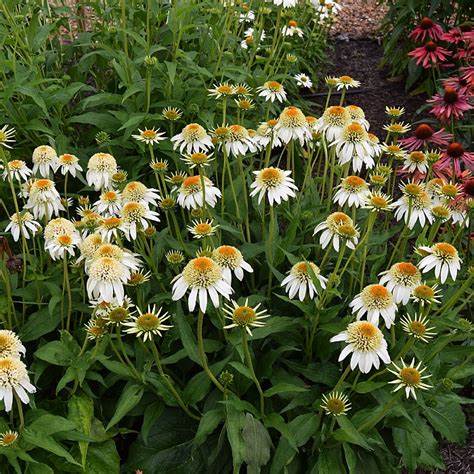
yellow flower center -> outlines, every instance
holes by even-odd
[[[232,317],[234,322],[239,325],[244,326],[248,325],[256,320],[256,313],[254,309],[250,307],[246,306],[241,306],[234,309]]]
[[[145,313],[138,317],[136,323],[138,328],[142,329],[140,330],[148,331],[152,330],[157,329],[160,323],[160,319],[154,314],[150,313]]]
[[[416,369],[412,367],[407,367],[400,370],[400,378],[402,382],[409,386],[416,386],[420,383],[421,379],[421,376],[420,372]]]

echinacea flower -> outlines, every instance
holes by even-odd
[[[224,83],[215,84],[212,89],[208,89],[209,95],[211,97],[215,97],[213,98],[219,99],[234,95],[235,94],[235,90],[234,86],[230,85],[230,84],[226,82]]]
[[[331,338],[329,342],[337,342],[342,341],[348,343],[342,351],[338,359],[339,362],[345,359],[348,355],[352,353],[350,365],[352,371],[358,366],[362,373],[369,373],[373,365],[377,370],[380,365],[380,358],[386,365],[391,362],[387,349],[387,344],[384,338],[383,334],[377,326],[368,321],[357,321],[349,324],[346,330]]]
[[[276,126],[279,122],[275,119],[272,119],[266,122],[262,122],[257,129],[255,137],[253,139],[255,144],[261,149],[265,149],[269,144],[273,148],[281,146],[281,141],[276,134]]]
[[[209,154],[201,152],[197,152],[189,155],[185,155],[181,160],[188,165],[190,169],[196,168],[201,168],[210,166],[210,164],[214,159],[212,152]]]
[[[229,319],[233,322],[223,327],[223,329],[230,329],[240,327],[246,331],[251,337],[252,335],[251,328],[256,328],[263,327],[265,323],[262,320],[270,317],[265,309],[258,311],[261,305],[259,302],[255,307],[249,306],[248,298],[246,298],[244,305],[239,305],[235,300],[231,300],[231,304],[224,304],[223,310],[226,315],[225,318]]]
[[[356,313],[357,320],[359,320],[365,315],[367,315],[367,320],[373,324],[378,325],[380,316],[382,317],[388,329],[394,323],[397,306],[392,294],[387,288],[380,284],[373,284],[367,286],[353,299],[349,305],[352,309],[352,313]]]
[[[14,396],[17,396],[24,404],[28,404],[30,400],[28,394],[29,393],[36,393],[36,388],[31,384],[25,364],[19,359],[15,357],[6,357],[0,359],[0,400],[3,400],[6,412],[10,412],[12,408],[12,404]]]
[[[443,95],[437,94],[434,95],[426,102],[432,105],[430,112],[437,117],[440,121],[445,123],[450,121],[451,119],[459,120],[463,118],[465,112],[470,110],[474,107],[469,102],[469,97],[458,92],[453,88],[449,87],[445,87]]]
[[[396,206],[395,217],[398,220],[403,219],[409,229],[413,229],[418,221],[423,228],[426,222],[432,223],[432,218],[431,211],[432,201],[429,195],[425,191],[421,190],[416,194],[412,195],[404,194],[393,204]]]
[[[392,119],[396,119],[402,116],[405,112],[405,108],[403,107],[393,107],[387,106],[385,107],[385,111],[386,115]]]
[[[344,415],[347,415],[347,413],[351,408],[351,404],[348,397],[341,392],[336,391],[328,394],[323,394],[322,398],[322,402],[320,406],[327,414],[336,417]]]
[[[273,0],[273,4],[277,6],[281,6],[285,9],[295,7],[297,3],[298,0]]]
[[[172,265],[177,265],[181,264],[184,260],[184,255],[181,251],[177,250],[171,250],[165,253],[165,257],[168,263]]]
[[[449,144],[443,152],[441,159],[435,164],[435,170],[439,172],[442,171],[450,171],[454,170],[454,172],[457,176],[461,174],[463,169],[474,171],[474,153],[469,152],[459,143],[454,142]]]
[[[318,122],[317,131],[323,133],[329,143],[333,142],[340,137],[345,126],[350,123],[350,114],[344,107],[338,106],[331,106],[326,109]]]
[[[415,400],[417,398],[415,389],[421,389],[426,390],[432,387],[422,381],[432,376],[430,375],[422,375],[426,368],[426,367],[420,370],[422,362],[419,362],[415,367],[415,361],[414,357],[408,366],[401,358],[401,367],[397,366],[393,361],[392,363],[395,369],[395,370],[388,368],[387,370],[398,377],[395,380],[387,382],[391,384],[397,384],[393,392],[397,391],[404,388],[406,397],[409,398],[411,394]]]
[[[329,215],[327,219],[316,226],[313,232],[313,237],[317,232],[322,232],[319,241],[323,249],[327,247],[331,242],[336,252],[339,252],[341,239],[349,249],[354,249],[357,242],[357,236],[355,235],[350,239],[348,234],[341,233],[339,230],[341,227],[349,229],[351,228],[355,229],[354,224],[352,219],[344,213],[340,212],[336,212]]]
[[[160,132],[158,128],[156,131],[154,127],[150,129],[138,130],[139,134],[132,134],[132,137],[139,141],[140,141],[148,145],[153,145],[162,141],[166,139],[166,132]]]
[[[166,119],[170,121],[176,121],[180,118],[182,117],[182,113],[180,109],[175,107],[167,107],[162,110],[161,115]]]
[[[441,62],[445,62],[450,55],[451,57],[451,52],[431,41],[430,41],[423,45],[408,53],[408,56],[412,57],[416,60],[416,64],[419,65],[421,64],[423,68],[427,69],[439,64]]]
[[[125,234],[127,239],[135,240],[137,236],[137,229],[141,228],[142,230],[146,230],[149,226],[149,221],[160,222],[159,215],[157,212],[151,210],[144,204],[140,202],[130,201],[124,204],[121,210],[121,217],[126,226],[124,229],[128,230]]]
[[[365,114],[362,108],[355,105],[349,105],[344,108],[349,112],[350,117],[350,121],[358,123],[363,126],[365,130],[369,130],[370,126],[369,122],[365,119]]]
[[[122,192],[122,200],[124,203],[131,202],[138,202],[144,204],[148,206],[150,205],[157,206],[160,197],[156,189],[147,187],[142,183],[138,181],[128,182],[124,188]]]
[[[80,238],[76,232],[68,234],[61,234],[56,236],[52,239],[45,242],[45,250],[47,250],[53,260],[62,259],[68,254],[71,256],[75,256],[75,249],[80,242]]]
[[[132,271],[138,271],[141,265],[140,260],[136,257],[139,255],[128,252],[126,249],[120,247],[117,245],[105,242],[98,246],[90,258],[89,264],[94,261],[101,258],[112,258],[120,262],[128,269]],[[88,265],[86,265],[86,271],[88,271]]]
[[[389,211],[393,209],[394,205],[392,202],[391,198],[387,195],[383,193],[374,191],[367,196],[364,203],[363,209],[368,209],[373,212],[378,212]]]
[[[200,239],[214,235],[219,227],[219,225],[213,225],[213,219],[207,219],[204,221],[198,221],[196,220],[192,222],[192,225],[187,225],[187,229],[196,239]]]
[[[458,45],[459,43],[472,41],[474,38],[474,33],[472,30],[472,25],[468,23],[463,24],[458,27],[454,27],[447,32],[442,34],[441,39],[442,40],[454,45]]]
[[[413,173],[418,172],[424,174],[426,174],[429,168],[428,161],[426,156],[424,152],[418,151],[413,151],[406,156],[402,170],[406,170],[409,173]]]
[[[192,123],[185,126],[180,133],[172,137],[171,140],[174,144],[174,149],[179,148],[180,152],[188,154],[195,152],[206,152],[214,147],[214,146],[210,137],[202,126],[196,123]]]
[[[417,267],[411,263],[407,262],[400,262],[395,264],[388,270],[378,274],[383,277],[379,280],[381,285],[386,285],[393,295],[395,303],[407,304],[414,289],[421,284],[421,274]]]
[[[434,329],[434,327],[428,327],[430,320],[425,316],[420,316],[416,315],[413,319],[409,314],[400,319],[401,326],[405,332],[415,339],[428,343],[431,338],[437,334],[431,331]]]
[[[211,257],[222,269],[223,276],[230,284],[232,281],[232,274],[235,274],[239,281],[242,281],[244,276],[244,271],[251,273],[253,273],[253,268],[245,261],[241,252],[235,247],[227,245],[221,245],[212,252]]]
[[[104,192],[100,195],[99,200],[94,203],[94,209],[100,214],[106,216],[117,216],[120,214],[122,203],[121,194],[117,191],[109,190]]]
[[[108,332],[107,326],[105,321],[101,320],[101,318],[91,318],[85,325],[87,339],[93,341],[97,341],[103,338]]]
[[[308,293],[309,298],[313,299],[315,295],[319,294],[318,290],[315,285],[311,275],[312,272],[322,288],[325,289],[328,280],[320,274],[320,268],[312,262],[306,262],[302,261],[295,264],[291,269],[288,276],[282,280],[281,285],[285,287],[285,291],[287,292],[290,299],[293,299],[297,294],[300,301],[304,301],[307,293]]]
[[[287,96],[282,84],[276,81],[266,81],[264,85],[257,88],[258,93],[259,96],[264,97],[265,100],[273,102],[276,100],[282,102],[286,100]]]
[[[359,172],[361,168],[359,164],[371,158],[372,150],[368,142],[368,135],[363,126],[356,122],[352,122],[345,126],[341,131],[339,137],[332,144],[336,149],[336,153],[340,165],[351,163],[355,172]]]
[[[95,154],[89,159],[87,167],[86,179],[89,186],[93,186],[96,191],[98,191],[102,188],[110,188],[112,183],[112,176],[118,171],[116,159],[111,154],[99,152]]]
[[[100,298],[106,302],[114,301],[114,297],[120,304],[123,300],[125,295],[123,285],[127,283],[129,277],[130,271],[122,262],[114,258],[106,257],[96,259],[92,262],[88,270],[87,292],[90,299]]]
[[[293,140],[298,140],[301,146],[306,142],[312,139],[312,136],[307,123],[306,118],[302,111],[298,107],[290,106],[284,109],[280,115],[277,123],[275,127],[275,134],[282,142],[286,144]]]
[[[8,431],[1,433],[0,434],[0,446],[3,447],[7,447],[11,446],[15,443],[18,438],[18,432],[9,430]]]
[[[422,284],[414,288],[412,294],[411,299],[419,304],[423,307],[430,304],[439,304],[440,302],[439,298],[440,294],[440,290],[437,289],[437,284],[430,286],[425,284],[427,283],[422,283]]]
[[[18,181],[24,181],[28,180],[30,175],[32,174],[32,170],[30,170],[24,161],[20,160],[11,160],[7,162],[8,169],[3,169],[2,177],[4,180],[8,179],[9,174],[13,179],[15,179]],[[5,167],[0,163],[0,169]]]
[[[298,86],[308,88],[312,88],[313,84],[311,80],[306,74],[301,73],[294,75],[294,79],[295,79]]]
[[[350,88],[356,88],[360,87],[361,83],[358,81],[352,78],[351,76],[343,75],[344,76],[339,76],[337,86],[336,85],[337,90],[341,90],[345,89],[346,90]]]
[[[297,22],[293,20],[290,20],[287,25],[283,26],[282,30],[281,31],[283,36],[287,36],[292,37],[296,35],[301,38],[304,36],[303,29],[299,28]]]
[[[16,358],[18,359],[25,355],[26,349],[17,335],[13,331],[2,329],[0,332],[0,359],[5,357]]]
[[[238,124],[234,124],[227,127],[227,133],[223,141],[223,145],[228,155],[236,157],[243,155],[249,152],[253,153],[257,150],[256,146],[253,141],[250,137],[248,130],[244,127]]]
[[[152,306],[154,307],[148,306],[147,312],[142,312],[139,307],[137,310],[139,314],[138,316],[131,316],[130,321],[123,322],[122,326],[127,329],[123,330],[127,334],[135,334],[137,338],[142,338],[144,342],[151,340],[157,335],[162,337],[162,331],[166,331],[172,328],[174,326],[162,324],[171,317],[167,312],[161,313],[163,308],[159,308],[156,312],[156,305]]]
[[[190,290],[188,305],[189,311],[193,312],[198,301],[200,310],[205,313],[207,308],[208,296],[209,296],[215,308],[219,307],[219,294],[223,296],[225,299],[229,299],[233,291],[229,283],[224,277],[222,268],[215,261],[208,257],[198,257],[191,260],[184,268],[182,272],[173,279],[172,297],[173,301],[179,300]]]
[[[447,279],[449,274],[451,274],[452,279],[455,280],[462,262],[455,247],[448,243],[440,242],[430,247],[425,246],[421,246],[417,249],[422,255],[426,253],[427,255],[419,262],[418,266],[424,274],[434,268],[435,275],[443,284]]]
[[[294,180],[290,177],[291,171],[281,169],[273,167],[269,167],[258,171],[254,171],[255,176],[255,180],[250,186],[252,190],[250,196],[252,197],[258,194],[258,203],[260,204],[266,194],[270,205],[279,204],[283,201],[287,201],[291,197],[296,197],[295,193],[298,189],[294,183]]]
[[[184,179],[179,189],[177,200],[178,204],[186,209],[197,209],[195,208],[203,207],[204,203],[213,208],[217,204],[217,199],[222,196],[221,191],[213,185],[212,181],[208,178],[197,175],[195,176],[190,176]],[[203,193],[202,181],[204,181],[204,191]]]
[[[362,206],[365,202],[370,193],[368,186],[365,180],[357,176],[349,176],[344,178],[338,188],[339,188],[335,194],[333,199],[335,203],[338,203],[342,207],[347,203],[349,207],[355,206],[357,208]]]
[[[51,219],[52,215],[59,215],[59,211],[65,209],[61,202],[61,198],[55,187],[55,183],[48,179],[38,179],[33,181],[30,188],[27,205],[25,205],[25,209],[31,209],[32,212],[35,218],[40,219],[45,216],[49,219]]]
[[[452,139],[453,135],[444,131],[445,129],[443,128],[435,132],[430,125],[423,123],[416,128],[412,136],[401,140],[398,142],[402,145],[409,151],[422,150],[431,145],[443,146],[448,145],[450,139]]]
[[[15,135],[15,130],[14,128],[10,128],[8,125],[4,125],[0,130],[0,146],[5,147],[10,149],[13,147],[8,144],[16,142],[15,141],[14,137]]]
[[[443,34],[443,31],[440,25],[436,24],[434,21],[427,17],[423,17],[418,25],[408,36],[411,40],[416,41],[425,41],[426,38],[428,38],[435,41],[441,39]]]
[[[41,229],[41,225],[36,221],[31,213],[27,211],[23,211],[18,214],[15,213],[10,216],[10,221],[5,230],[5,232],[11,232],[14,241],[19,241],[21,233],[27,239],[35,236],[37,232]]]
[[[33,174],[38,174],[42,177],[49,178],[50,171],[54,172],[57,168],[58,157],[56,151],[50,146],[46,145],[42,145],[35,148],[32,155],[33,169]]]
[[[76,177],[77,172],[81,172],[83,169],[79,163],[79,159],[77,156],[70,154],[66,153],[59,156],[57,162],[57,166],[56,170],[60,169],[62,175],[70,174],[74,177]]]

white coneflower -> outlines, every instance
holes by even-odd
[[[180,109],[175,107],[167,107],[162,110],[162,116],[166,119],[170,121],[177,121],[183,115]]]
[[[0,359],[5,357],[16,358],[20,358],[25,355],[26,349],[21,342],[19,338],[13,331],[7,330],[0,330]]]
[[[36,393],[36,388],[31,384],[25,364],[20,359],[12,357],[7,357],[0,359],[0,400],[3,400],[6,412],[11,411],[14,394],[25,404],[28,404],[30,400],[28,394],[29,393]]]
[[[398,161],[404,160],[407,156],[407,152],[401,147],[397,144],[392,143],[388,144],[385,143],[381,145],[381,150],[388,155],[389,158],[392,158]]]
[[[449,274],[451,274],[452,279],[456,280],[457,273],[460,269],[462,261],[459,256],[458,252],[455,247],[447,243],[441,242],[429,247],[425,246],[421,246],[417,249],[419,253],[426,256],[420,261],[418,265],[422,272],[425,273],[433,269],[437,278],[443,283],[447,280]]]
[[[288,294],[289,298],[292,299],[298,294],[299,301],[304,301],[307,293],[312,300],[315,295],[319,294],[318,290],[315,285],[311,274],[312,272],[318,281],[320,286],[324,289],[326,289],[327,279],[321,275],[319,267],[312,262],[306,262],[302,261],[295,264],[291,269],[288,276],[283,279],[280,286],[285,286],[285,290]]]
[[[403,219],[409,229],[413,229],[418,221],[423,228],[426,222],[432,223],[433,219],[431,212],[431,207],[432,201],[429,195],[424,191],[422,191],[417,194],[411,195],[405,194],[397,200],[394,204],[397,207],[394,215],[397,220]]]
[[[201,152],[197,152],[189,155],[185,155],[185,156],[181,158],[183,162],[187,164],[190,169],[196,168],[206,167],[210,166],[210,163],[214,160],[213,153],[208,154]]]
[[[339,253],[341,239],[349,249],[354,249],[357,242],[358,233],[351,218],[344,213],[340,212],[335,212],[328,216],[326,220],[316,226],[313,232],[314,235],[322,231],[319,241],[323,248],[326,248],[331,242],[335,250]],[[350,228],[354,230],[352,239],[349,232]],[[342,233],[338,230],[342,227],[345,232]]]
[[[344,127],[350,123],[350,114],[344,107],[338,106],[331,106],[326,109],[323,114],[316,127],[317,131],[323,133],[329,143],[333,142],[340,137]]]
[[[50,146],[46,145],[42,145],[34,149],[32,156],[33,168],[33,174],[37,174],[39,171],[39,175],[43,177],[48,177],[50,173],[50,169],[53,173],[57,168],[58,157],[56,151]]]
[[[132,271],[138,271],[142,265],[139,259],[137,254],[133,254],[122,248],[116,245],[109,243],[101,243],[97,248],[93,254],[90,258],[91,262],[100,258],[112,258],[120,262],[128,269]]]
[[[340,135],[332,144],[336,149],[336,153],[339,159],[339,164],[341,165],[352,162],[354,155],[363,161],[365,157],[371,157],[372,151],[370,146],[368,143],[368,136],[367,132],[362,125],[356,122],[351,122],[342,128]],[[354,163],[353,166],[355,171],[359,171],[358,167]]]
[[[234,99],[234,101],[237,107],[241,110],[246,111],[251,110],[255,108],[255,104],[252,99],[244,97],[240,98]]]
[[[340,90],[352,88],[356,88],[360,87],[361,83],[358,81],[352,78],[351,76],[343,75],[344,76],[339,76],[337,86],[336,85],[337,90]]]
[[[256,130],[256,134],[253,140],[260,149],[265,149],[271,143],[272,148],[281,146],[281,140],[276,136],[275,129],[278,122],[276,119],[272,119],[266,122],[262,122]]]
[[[311,80],[306,74],[301,73],[294,75],[294,79],[295,79],[298,86],[308,88],[312,88],[313,84]]]
[[[235,95],[235,90],[234,86],[229,84],[230,83],[225,82],[225,83],[214,84],[213,88],[209,89],[208,90],[209,94],[208,95],[217,99],[218,99]]]
[[[104,321],[100,318],[92,318],[85,324],[86,334],[88,339],[92,341],[97,341],[103,338],[108,332],[107,326],[104,325]]]
[[[80,239],[76,232],[69,234],[61,234],[56,236],[52,239],[45,242],[45,250],[47,250],[53,260],[63,259],[67,253],[71,256],[75,256],[75,249],[78,245],[80,243]]]
[[[14,137],[15,135],[15,130],[14,128],[10,128],[8,125],[4,125],[0,130],[0,146],[2,146],[11,149],[12,147],[8,144],[10,143],[14,143],[15,141]]]
[[[346,347],[343,349],[338,359],[339,362],[345,359],[348,355],[352,353],[350,365],[352,371],[358,366],[362,373],[368,373],[373,365],[377,370],[380,365],[380,358],[386,365],[391,362],[387,349],[387,344],[382,333],[378,327],[370,322],[366,321],[359,321],[349,324],[346,330],[331,338],[329,342],[334,342],[343,341],[347,343]]]
[[[18,432],[9,430],[0,434],[0,446],[4,447],[8,447],[14,444],[18,438]]]
[[[437,334],[431,331],[435,329],[434,327],[428,327],[430,320],[425,316],[416,316],[412,319],[411,315],[407,315],[400,319],[401,327],[402,325],[403,330],[411,336],[424,342],[428,343],[431,338]]]
[[[431,286],[424,283],[414,288],[411,298],[414,301],[418,303],[423,307],[427,304],[439,304],[440,290],[437,289],[439,285],[435,284]]]
[[[262,170],[252,172],[256,175],[255,180],[250,187],[252,189],[250,196],[252,197],[258,194],[258,203],[260,204],[266,194],[270,205],[279,204],[283,201],[287,201],[291,197],[296,197],[295,193],[298,189],[294,183],[294,180],[290,177],[291,171],[283,170],[273,167],[269,167]]]
[[[253,22],[255,19],[255,14],[253,10],[250,10],[239,14],[239,23],[248,22]]]
[[[241,155],[245,155],[248,151],[252,153],[256,151],[256,146],[250,136],[248,131],[245,127],[235,124],[227,127],[228,133],[227,133],[223,142],[223,145],[228,155],[231,156],[237,157]]]
[[[24,181],[28,180],[32,172],[28,167],[24,161],[20,160],[11,160],[7,163],[8,169],[3,170],[2,177],[4,180],[8,179],[8,175],[10,174],[10,176],[18,181]],[[0,164],[0,167],[4,167]]]
[[[322,398],[322,402],[320,406],[327,414],[336,417],[344,415],[347,415],[347,413],[351,408],[351,404],[348,397],[341,392],[332,392],[327,395],[323,394]]]
[[[131,271],[122,263],[116,259],[108,257],[104,257],[94,260],[91,264],[88,270],[88,275],[87,288],[89,299],[95,299],[100,298],[106,302],[113,302],[115,297],[120,304],[123,300],[125,295],[123,285],[127,283]]]
[[[172,265],[178,265],[184,262],[184,253],[178,250],[171,250],[165,253],[165,257],[168,263]]]
[[[125,322],[129,320],[134,313],[135,305],[131,302],[130,298],[126,296],[121,304],[115,301],[109,303],[101,301],[91,301],[90,307],[93,308],[93,314],[95,317],[104,319],[108,325],[116,326],[120,326]]]
[[[122,227],[127,240],[135,240],[137,236],[137,230],[140,228],[145,231],[149,226],[149,221],[160,222],[159,215],[157,212],[151,210],[144,204],[140,202],[131,201],[124,204],[121,210],[121,217],[126,226]]]
[[[198,175],[194,176],[190,176],[184,179],[179,189],[177,200],[179,205],[187,209],[195,209],[204,206],[204,198],[207,205],[213,208],[217,204],[217,199],[222,196],[221,191],[213,185],[212,181],[208,178],[204,176],[204,184],[205,188],[203,193],[201,176]]]
[[[357,176],[348,176],[342,180],[342,183],[337,187],[339,188],[334,196],[333,201],[342,207],[347,203],[349,207],[355,206],[356,208],[363,206],[366,202],[366,200],[370,193],[368,186],[364,179]]]
[[[387,328],[391,327],[395,320],[395,315],[397,310],[397,306],[394,300],[392,293],[385,287],[379,284],[373,284],[367,286],[353,299],[349,305],[352,308],[352,312],[356,314],[357,319],[359,320],[365,315],[367,315],[367,320],[373,324],[378,325],[380,316],[384,319]]]
[[[291,37],[295,35],[296,35],[301,38],[304,36],[303,29],[299,28],[297,22],[293,20],[290,20],[287,25],[283,26],[282,30],[281,31],[283,36],[287,36]]]
[[[37,232],[41,229],[41,225],[36,221],[31,213],[27,211],[23,211],[18,214],[15,213],[10,216],[10,221],[5,230],[5,232],[11,232],[14,241],[18,241],[20,239],[20,235],[23,234],[26,239],[28,239],[35,236]]]
[[[132,137],[139,141],[146,143],[144,144],[152,145],[160,142],[166,139],[166,132],[160,132],[158,128],[156,131],[154,127],[151,129],[145,129],[143,130],[139,129],[137,134],[132,134]]]
[[[160,197],[156,189],[152,188],[148,188],[142,183],[138,181],[128,182],[124,188],[122,192],[122,199],[124,203],[129,202],[137,202],[142,203],[149,206],[150,205],[157,206],[160,199]]]
[[[430,375],[421,375],[426,371],[426,367],[420,370],[422,362],[420,362],[415,367],[415,361],[414,357],[408,366],[401,358],[401,367],[397,366],[393,361],[392,364],[396,370],[388,368],[388,371],[397,376],[397,379],[387,382],[391,384],[397,384],[393,391],[394,392],[404,388],[406,397],[409,398],[411,394],[415,400],[417,398],[415,389],[419,389],[426,390],[432,387],[422,381],[432,376]]]
[[[112,177],[118,170],[117,163],[114,157],[110,154],[101,152],[95,154],[89,159],[87,167],[86,179],[89,186],[93,186],[96,191],[100,190],[102,188],[110,188],[112,183]]]
[[[379,276],[382,275],[380,282],[381,285],[386,285],[393,295],[396,304],[402,303],[404,305],[407,304],[413,291],[413,289],[421,284],[421,274],[418,268],[410,262],[400,262],[395,264],[388,270],[380,273]]]
[[[82,240],[78,246],[81,253],[81,255],[77,260],[77,264],[83,260],[87,261],[91,259],[96,251],[104,241],[102,235],[98,233],[94,233],[89,235]]]
[[[73,222],[67,219],[63,218],[56,218],[49,221],[44,230],[44,238],[46,242],[53,239],[59,235],[66,234],[77,234],[76,228]]]
[[[102,220],[97,230],[97,231],[101,236],[103,240],[108,241],[115,239],[120,235],[119,232],[123,233],[124,235],[128,235],[130,226],[119,217],[111,216],[112,217],[107,217]]]
[[[240,83],[234,86],[236,95],[246,97],[252,95],[252,88],[246,84],[244,83]]]
[[[61,198],[57,190],[56,190],[54,182],[48,179],[36,179],[31,185],[28,198],[28,201],[24,208],[31,210],[35,218],[40,219],[45,216],[49,219],[51,219],[52,215],[59,215],[59,211],[65,209],[61,202]]]
[[[174,144],[174,149],[179,148],[180,152],[183,153],[190,154],[196,152],[206,152],[214,147],[211,138],[203,127],[196,123],[191,123],[183,128],[181,132],[170,139]]]
[[[84,171],[79,163],[79,159],[77,156],[70,154],[63,154],[58,157],[56,170],[60,169],[62,175],[71,174],[74,178],[78,172]]]
[[[403,170],[406,170],[411,173],[418,171],[424,174],[429,170],[429,164],[426,157],[425,153],[418,151],[413,151],[407,155],[404,162]]]
[[[224,304],[223,312],[227,315],[225,318],[230,320],[233,322],[223,327],[223,329],[230,329],[238,327],[244,328],[251,337],[252,335],[251,328],[257,328],[262,327],[266,324],[262,320],[270,317],[265,309],[258,311],[262,303],[257,304],[255,307],[249,306],[248,297],[245,301],[244,305],[240,305],[235,301],[231,299],[231,304]]]
[[[222,268],[223,276],[230,284],[232,281],[232,272],[241,282],[243,279],[245,270],[246,271],[253,274],[253,269],[244,259],[241,252],[236,247],[225,245],[221,245],[212,252],[211,258],[218,263],[218,265]]]
[[[100,214],[107,216],[116,216],[120,214],[122,205],[122,199],[121,194],[117,191],[109,190],[102,193],[99,198],[94,204],[94,209]]]
[[[411,126],[402,122],[396,122],[394,123],[387,124],[382,127],[382,128],[388,132],[396,136],[407,133],[410,130]]]
[[[264,85],[257,88],[258,93],[259,96],[264,97],[265,100],[273,102],[276,100],[282,102],[286,100],[287,96],[282,84],[276,81],[266,81]]]
[[[391,198],[387,195],[383,193],[379,192],[371,192],[366,198],[363,208],[368,209],[373,212],[378,212],[391,211],[395,206]]]
[[[275,127],[275,134],[282,142],[286,144],[293,140],[298,140],[301,146],[302,146],[308,141],[312,140],[312,135],[304,114],[298,107],[290,106],[285,108],[279,117],[278,122]]]
[[[139,315],[131,317],[131,321],[124,322],[122,326],[128,328],[123,331],[128,334],[136,334],[136,337],[142,338],[144,342],[151,340],[157,335],[162,337],[162,332],[170,329],[174,326],[162,324],[171,317],[166,311],[162,314],[162,308],[159,308],[157,312],[155,304],[153,307],[148,306],[147,312],[143,312],[138,308],[137,308]]]
[[[370,127],[370,123],[366,120],[365,115],[363,109],[355,105],[349,105],[344,108],[349,112],[351,122],[355,122],[360,124],[368,131]]]
[[[299,0],[273,0],[274,5],[279,6],[281,6],[285,9],[295,7],[298,1]]]
[[[192,225],[187,225],[187,230],[197,239],[201,239],[210,236],[214,235],[219,227],[219,225],[213,225],[213,219],[207,219],[204,221],[192,221]]]
[[[248,29],[244,31],[244,38],[241,42],[240,44],[243,49],[248,49],[250,45],[251,46],[255,44],[260,45],[260,43],[264,41],[266,37],[266,33],[265,30],[261,30],[259,38],[256,38],[254,34],[256,31],[252,28],[248,28]]]
[[[195,310],[197,299],[202,313],[206,312],[208,297],[209,296],[214,306],[219,308],[219,293],[228,300],[233,291],[229,283],[224,277],[222,268],[213,260],[207,257],[199,257],[193,259],[186,265],[181,274],[177,275],[173,280],[172,298],[174,301],[180,300],[189,289],[190,291],[188,302],[189,311],[191,312]]]
[[[396,119],[402,116],[405,112],[405,108],[403,107],[392,107],[386,106],[385,109],[385,113],[391,118]]]

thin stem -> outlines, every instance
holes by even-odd
[[[262,418],[265,416],[265,407],[264,394],[258,379],[255,373],[250,352],[248,347],[247,336],[246,328],[242,328],[242,342],[245,359],[253,380],[256,386],[259,393],[260,401],[260,411]]]

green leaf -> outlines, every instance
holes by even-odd
[[[264,392],[264,397],[270,397],[277,394],[285,393],[304,392],[308,391],[308,389],[304,387],[296,385],[289,383],[282,382],[275,385],[269,389]]]
[[[245,451],[244,460],[248,465],[249,469],[248,472],[260,472],[260,468],[269,462],[272,444],[271,439],[266,429],[263,424],[249,413],[247,413],[245,417],[245,422],[242,433],[245,445]]]
[[[354,388],[354,391],[361,394],[365,393],[369,393],[382,387],[386,385],[386,383],[384,382],[374,382],[364,381],[366,382],[361,382],[357,384]]]
[[[174,85],[175,78],[176,74],[176,70],[177,64],[166,61],[164,61],[168,73],[168,77],[170,81],[171,85]]]
[[[87,457],[84,469],[84,472],[88,474],[102,474],[107,473],[112,474],[120,472],[120,459],[115,442],[112,439],[101,443],[91,443],[88,449]]]
[[[53,331],[59,324],[61,316],[59,311],[54,312],[51,316],[47,307],[30,315],[23,326],[21,327],[19,336],[23,342],[33,341],[40,338],[40,337]]]
[[[183,346],[189,358],[194,362],[201,365],[199,354],[197,348],[197,342],[187,318],[184,316],[181,304],[178,301],[177,308],[177,312],[176,316],[174,320],[178,329]]]
[[[468,433],[465,416],[459,404],[455,403],[444,403],[438,407],[426,407],[423,412],[423,414],[434,428],[446,439],[451,442],[459,443],[459,444],[464,442]]]
[[[372,449],[366,440],[366,437],[359,432],[349,419],[345,416],[341,416],[336,418],[337,422],[341,428],[333,433],[334,438],[340,441],[345,441],[354,444],[358,445],[372,452]]]
[[[242,436],[242,431],[245,422],[245,418],[242,412],[238,411],[231,405],[227,404],[225,409],[226,413],[226,421],[225,425],[227,436],[232,452],[232,459],[234,472],[238,472],[244,460],[245,454],[245,447],[244,440]]]
[[[342,443],[344,453],[347,466],[349,470],[349,473],[352,474],[356,472],[357,457],[354,451],[348,443]]]
[[[161,401],[156,401],[146,407],[144,414],[142,426],[140,431],[144,442],[147,446],[148,435],[151,428],[163,413],[165,406]]]
[[[224,421],[225,416],[224,411],[220,408],[215,409],[207,411],[201,418],[197,432],[193,442],[198,446],[204,443],[209,435]]]
[[[291,446],[296,452],[297,446],[296,441],[289,427],[285,422],[282,416],[276,413],[272,413],[264,418],[264,423],[267,428],[273,428],[279,431],[284,439],[286,439]]]
[[[118,401],[112,418],[106,428],[106,432],[113,426],[118,423],[121,419],[129,413],[131,409],[135,407],[140,401],[142,397],[145,389],[141,386],[136,384],[130,384],[125,388],[120,397]]]
[[[93,401],[89,398],[85,396],[73,396],[68,402],[68,418],[76,424],[78,430],[84,434],[89,435],[91,431],[92,421],[94,410]],[[79,447],[81,454],[82,465],[85,466],[88,450],[89,442],[85,441],[79,441]]]

